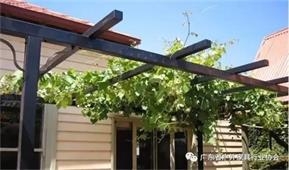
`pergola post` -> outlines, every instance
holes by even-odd
[[[26,40],[26,46],[24,62],[24,84],[22,92],[21,103],[20,115],[19,126],[19,136],[18,149],[19,147],[18,156],[18,169],[36,169],[34,148],[35,146],[35,122],[37,102],[37,90],[39,74],[40,57],[41,47],[41,42],[42,42],[41,38],[29,36]]]
[[[198,122],[196,130],[197,140],[197,153],[198,161],[197,159],[198,170],[204,170],[204,166],[203,153],[203,134],[202,129],[203,127],[201,122]]]

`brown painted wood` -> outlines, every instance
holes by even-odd
[[[236,74],[249,71],[260,68],[264,67],[269,65],[269,64],[268,60],[259,60],[261,61],[254,62],[240,66],[226,70],[227,72],[232,74]],[[202,83],[214,80],[216,78],[208,77],[201,77],[197,79],[196,84]]]
[[[256,87],[250,86],[240,86],[242,87],[232,88],[234,89],[229,89],[224,91],[223,94],[227,94],[231,93],[240,92],[248,90],[255,88]],[[288,82],[288,77],[281,77],[283,78],[279,78],[267,81],[267,83],[270,85],[268,86],[275,85],[283,83]],[[287,93],[283,93],[281,94],[285,95],[287,94],[288,96],[288,90]]]
[[[122,16],[122,12],[120,11],[114,10],[93,26],[87,29],[82,35],[86,37],[90,37],[91,38],[99,35],[105,31],[106,31],[121,21],[123,17]],[[80,47],[76,46],[73,47],[69,46],[64,49],[56,54],[56,55],[50,58],[49,57],[47,61],[40,69],[40,74],[44,74],[46,73],[58,65],[80,49]]]
[[[45,40],[56,43],[62,43],[77,46],[90,50],[99,51],[116,56],[123,58],[147,63],[151,64],[179,70],[195,74],[214,77],[217,78],[242,84],[249,86],[252,86],[276,92],[278,92],[283,95],[288,94],[288,88],[284,86],[278,85],[271,85],[265,81],[260,80],[246,76],[242,75],[231,74],[225,71],[214,68],[209,67],[202,65],[179,60],[172,59],[162,55],[131,47],[117,43],[112,42],[96,38],[97,39],[90,39],[81,35],[61,30],[51,28],[41,25],[33,24],[1,16],[1,31],[7,34],[11,34],[20,36],[24,36],[26,35],[42,37]]]

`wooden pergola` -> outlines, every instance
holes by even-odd
[[[22,92],[20,118],[22,126],[20,127],[21,141],[20,169],[34,169],[34,133],[36,108],[37,88],[37,84],[40,76],[46,73],[52,69],[80,49],[82,49],[99,52],[145,63],[147,63],[135,69],[122,74],[109,80],[111,84],[133,77],[149,70],[156,66],[160,66],[183,71],[194,74],[200,75],[198,79],[197,83],[204,83],[216,79],[220,79],[243,84],[243,87],[233,89],[229,89],[223,93],[238,92],[254,88],[260,88],[278,93],[281,96],[288,95],[288,88],[279,84],[283,83],[288,81],[288,77],[281,78],[269,81],[264,81],[239,74],[240,73],[263,67],[268,66],[268,60],[259,61],[233,68],[226,70],[222,70],[182,60],[187,56],[201,51],[211,47],[211,40],[204,40],[186,47],[173,54],[169,57],[159,54],[139,49],[118,43],[98,38],[100,34],[114,26],[122,20],[122,12],[116,10],[113,11],[81,35],[76,33],[20,20],[4,16],[1,16],[1,33],[22,37],[26,39],[26,45],[24,65],[24,86]],[[46,42],[64,45],[67,47],[49,60],[41,68],[40,65],[41,42]],[[199,159],[203,151],[202,132],[198,131],[197,135],[198,139],[198,153]],[[203,169],[203,162],[200,158],[198,161],[198,168]],[[88,87],[88,93],[98,89],[94,87]]]

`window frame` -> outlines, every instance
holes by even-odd
[[[112,162],[111,160],[112,165],[111,169],[116,169],[116,143],[117,143],[116,138],[116,132],[119,122],[124,123],[131,124],[132,130],[132,169],[137,169],[137,129],[141,127],[142,127],[141,120],[140,118],[136,117],[129,117],[117,116],[113,115],[115,116],[111,116],[112,122]],[[175,163],[174,159],[175,155],[175,144],[174,133],[170,133],[170,170],[175,170]],[[188,127],[187,129],[183,129],[186,131],[187,135],[187,151],[191,151],[192,136],[192,132],[191,131]],[[189,169],[190,165],[190,164],[188,160],[187,169]]]
[[[43,111],[42,121],[41,148],[34,148],[34,152],[39,153],[40,153],[40,168],[42,169],[51,170],[55,170],[56,160],[56,142],[57,122],[57,109],[55,105],[49,104],[45,104],[44,103],[42,113]],[[0,147],[0,152],[16,152],[18,156],[17,161],[16,170],[20,169],[19,164],[19,154],[21,154],[21,150],[19,145],[18,147],[11,148],[7,147]],[[19,128],[18,135],[20,136],[21,130],[20,132],[20,127],[22,124],[20,120],[19,124]],[[18,140],[19,142],[19,137]]]
[[[43,125],[43,141],[42,145],[43,150],[41,166],[41,169],[50,170],[55,170],[56,168],[56,158],[57,140],[57,136],[58,116],[58,110],[55,104],[45,104],[44,107],[44,120],[45,120]]]

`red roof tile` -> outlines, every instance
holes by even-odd
[[[66,30],[72,31],[77,33],[81,33],[85,32],[88,28],[92,26],[93,24],[87,21],[71,17],[42,7],[29,3],[24,0],[0,0],[1,10],[1,15],[3,15],[15,18],[32,22],[46,25]],[[108,40],[128,45],[136,45],[140,43],[140,39],[130,36],[115,32],[116,31],[107,31],[102,34],[98,37]]]
[[[288,34],[288,28],[286,28],[279,31],[273,33],[265,37],[264,38],[262,42],[256,55],[256,56],[255,60],[259,60],[266,59],[269,61],[269,66],[253,71],[253,76],[259,79],[266,80],[270,80],[278,78],[285,77],[289,75],[289,54],[288,43],[289,39]],[[282,84],[283,85],[289,87],[289,82]],[[288,95],[283,99],[287,100],[289,99]]]

